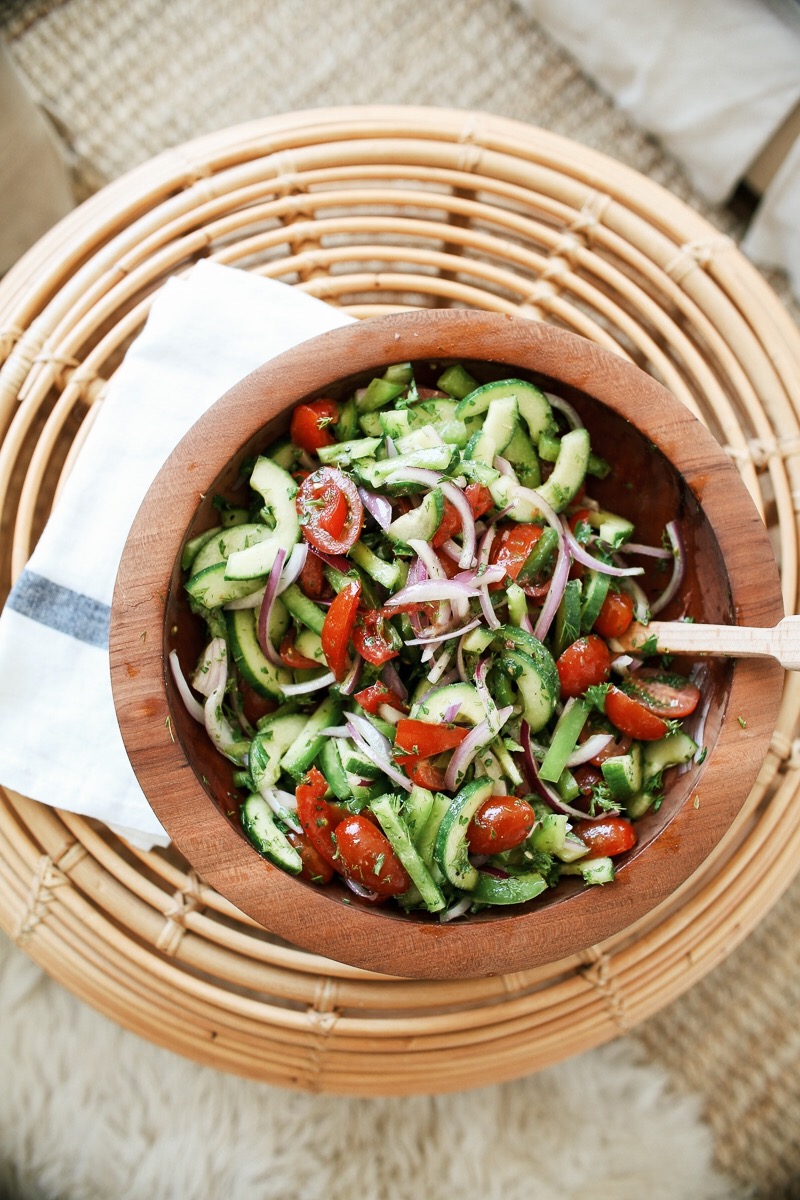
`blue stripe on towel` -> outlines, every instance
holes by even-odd
[[[110,607],[89,597],[57,584],[25,569],[8,597],[7,607],[33,620],[81,641],[104,649],[108,647],[110,616]]]

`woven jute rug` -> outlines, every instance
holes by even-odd
[[[254,117],[321,106],[386,103],[445,106],[482,110],[547,128],[612,156],[666,187],[735,240],[743,231],[742,218],[732,209],[714,209],[695,195],[682,169],[646,133],[634,127],[531,20],[509,1],[453,0],[434,5],[407,5],[398,0],[343,0],[335,6],[316,0],[240,0],[223,8],[209,0],[6,0],[0,30],[66,142],[80,198],[168,146]],[[686,994],[630,1033],[654,1060],[666,1066],[677,1085],[700,1095],[715,1135],[718,1164],[729,1176],[761,1198],[800,1196],[800,880],[795,880],[756,931]],[[800,315],[785,281],[777,272],[768,279],[795,317]]]

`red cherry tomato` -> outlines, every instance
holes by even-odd
[[[403,769],[413,783],[433,791],[445,791],[446,772],[445,767],[429,757],[410,755],[396,755],[396,761]]]
[[[356,693],[354,698],[365,711],[375,715],[382,704],[387,704],[401,712],[407,712],[408,708],[383,682],[378,681],[372,685]]]
[[[339,409],[333,400],[323,398],[312,402],[298,405],[293,412],[290,428],[290,438],[293,443],[309,453],[315,453],[320,447],[334,444],[336,440],[330,430],[330,425],[339,421]]]
[[[310,842],[305,834],[301,834],[291,831],[286,834],[287,839],[300,855],[302,862],[301,878],[319,884],[326,884],[330,882],[334,874],[333,868]]]
[[[397,723],[395,735],[395,749],[407,754],[419,757],[430,757],[455,748],[469,735],[469,728],[450,724],[434,724],[416,719],[404,718]]]
[[[299,586],[308,597],[314,600],[324,599],[330,592],[330,587],[324,575],[322,560],[316,554],[308,553],[299,577]]]
[[[507,576],[512,580],[516,580],[529,555],[537,543],[542,533],[542,526],[537,524],[515,524],[504,526],[493,544],[490,554],[490,563],[504,566]],[[495,590],[506,586],[505,580],[498,583],[489,585],[489,590]]]
[[[667,726],[664,720],[651,711],[636,699],[613,686],[605,696],[605,713],[614,726],[628,736],[634,739],[648,741],[660,740],[667,732]]]
[[[361,613],[352,634],[353,643],[358,653],[369,663],[379,666],[397,656],[399,651],[389,639],[385,631],[385,618],[380,610],[369,610]]]
[[[274,711],[277,707],[275,701],[260,695],[240,677],[239,686],[242,702],[242,710],[245,716],[251,723],[255,724],[263,717]]]
[[[611,655],[605,642],[599,637],[591,634],[578,639],[565,649],[558,659],[556,665],[561,685],[561,693],[563,697],[579,697],[590,687],[604,682],[608,679],[610,672]]]
[[[604,638],[615,638],[621,636],[628,628],[632,622],[634,605],[632,597],[626,592],[611,592],[607,594],[593,627],[594,631]]]
[[[631,822],[626,818],[610,816],[595,820],[577,821],[573,827],[573,831],[589,848],[588,858],[611,857],[621,854],[633,847],[637,840],[636,833]]]
[[[361,584],[359,580],[349,580],[332,602],[326,615],[321,634],[322,649],[329,666],[337,680],[342,680],[347,673],[348,659],[348,645],[356,618],[361,591]]]
[[[591,796],[594,787],[603,783],[604,778],[601,772],[596,765],[586,764],[577,767],[573,770],[572,774],[583,796],[587,797]]]
[[[301,654],[295,647],[295,629],[289,628],[283,638],[280,645],[279,653],[283,662],[292,669],[312,669],[320,667],[320,663]]]
[[[664,673],[654,668],[644,668],[630,675],[626,688],[636,699],[657,716],[664,718],[682,718],[691,714],[696,708],[700,698],[700,690],[694,683],[679,676]]]
[[[364,520],[364,509],[355,484],[345,473],[334,467],[323,467],[308,477],[299,487],[296,503],[304,538],[310,545],[327,554],[346,554],[359,537]]]
[[[490,855],[509,850],[521,844],[529,835],[535,824],[534,810],[525,799],[512,796],[490,796],[479,808],[472,818],[467,830],[467,841],[471,852],[482,855]]]
[[[445,499],[443,517],[439,527],[434,536],[431,543],[435,549],[439,547],[447,540],[462,530],[462,519],[457,509],[449,500]],[[488,488],[481,484],[471,482],[464,490],[473,518],[477,520],[492,508],[494,503],[492,496]]]
[[[336,844],[333,839],[333,833],[345,815],[339,807],[328,802],[325,798],[328,787],[327,782],[318,768],[313,767],[296,788],[297,815],[307,840],[331,868],[338,869],[336,854]]]
[[[335,837],[341,867],[346,876],[383,896],[399,895],[408,890],[411,885],[410,879],[383,832],[360,814],[347,817],[337,827]]]

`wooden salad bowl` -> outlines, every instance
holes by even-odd
[[[769,745],[782,691],[783,671],[770,659],[709,660],[704,688],[706,757],[669,780],[664,802],[637,823],[638,843],[619,860],[613,885],[587,888],[574,876],[525,906],[489,909],[442,924],[436,916],[362,904],[338,882],[319,888],[272,867],[252,846],[239,827],[231,764],[214,750],[203,729],[187,714],[166,664],[173,647],[189,674],[203,645],[202,623],[189,612],[179,564],[185,541],[215,523],[212,499],[234,487],[242,461],[260,452],[287,429],[292,409],[301,399],[347,392],[395,362],[463,361],[478,379],[522,377],[564,397],[578,409],[591,432],[593,448],[624,470],[591,488],[602,504],[635,520],[637,541],[659,542],[666,520],[677,519],[686,545],[687,571],[680,594],[662,616],[690,615],[695,621],[771,627],[783,616],[778,573],[767,531],[735,468],[706,428],[659,384],[634,365],[586,340],[550,325],[475,311],[427,310],[365,320],[316,337],[260,367],[227,392],[189,431],[160,470],[138,513],[123,553],[113,601],[110,646],[113,693],[123,740],[144,793],[180,852],[209,884],[272,933],[321,956],[391,975],[424,978],[462,978],[506,973],[565,958],[611,936],[649,912],[689,878],[721,839],[749,794]]]

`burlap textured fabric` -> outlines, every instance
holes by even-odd
[[[387,103],[443,105],[484,110],[541,125],[612,155],[663,185],[736,239],[743,230],[734,212],[709,207],[694,195],[679,165],[613,107],[546,35],[509,1],[449,0],[440,4],[411,6],[395,0],[345,0],[334,6],[311,2],[241,0],[223,10],[209,0],[61,0],[14,1],[7,7],[4,30],[14,56],[64,130],[82,195],[160,150],[210,130],[266,114],[325,105]],[[688,994],[634,1031],[651,1055],[669,1066],[677,1082],[704,1095],[721,1166],[762,1198],[800,1195],[800,1035],[796,1014],[800,992],[800,882],[794,882],[759,929]],[[769,280],[791,308],[786,282],[776,275]]]

